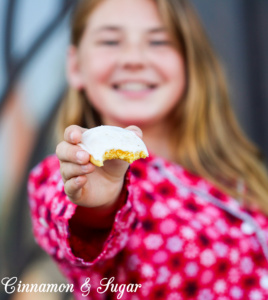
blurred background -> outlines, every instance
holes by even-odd
[[[47,155],[54,152],[56,146],[54,128],[58,107],[66,89],[65,67],[64,63],[69,37],[68,29],[71,10],[75,1],[71,0],[48,0],[44,1],[28,0],[0,0],[0,7],[0,279],[15,276],[24,283],[60,283],[65,281],[50,259],[36,244],[33,238],[28,206],[26,185],[29,170]],[[225,68],[230,87],[233,107],[242,128],[262,151],[264,155],[268,157],[268,27],[268,0],[253,0],[191,0],[200,15],[212,44]],[[6,294],[1,284],[0,289],[0,299],[24,300],[39,299],[72,299],[71,295],[62,293],[56,294]]]

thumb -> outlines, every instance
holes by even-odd
[[[140,138],[142,139],[143,135],[142,130],[138,127],[134,125],[132,125],[125,128],[126,129],[132,131]]]

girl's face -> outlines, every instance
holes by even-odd
[[[90,17],[78,49],[71,45],[68,57],[68,75],[70,84],[77,89],[84,89],[92,104],[101,115],[105,124],[124,126],[132,124],[142,127],[155,124],[164,121],[182,95],[185,87],[185,71],[183,57],[176,49],[160,17],[155,3],[151,0],[104,0],[95,10]]]

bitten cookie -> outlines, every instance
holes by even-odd
[[[136,160],[141,158],[145,158],[149,156],[148,151],[143,141],[133,132],[129,130],[114,126],[102,125],[85,131],[82,135],[82,142],[78,144],[79,146],[90,154],[90,162],[97,166],[103,166],[103,162],[106,160],[117,159],[121,159],[131,163]]]

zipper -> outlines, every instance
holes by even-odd
[[[172,182],[175,186],[187,188],[195,195],[203,198],[214,205],[239,219],[253,227],[257,238],[261,246],[262,250],[268,264],[268,247],[265,236],[263,231],[254,219],[247,213],[242,211],[238,212],[228,207],[217,198],[205,192],[191,186],[183,182],[178,178],[173,175],[170,171],[168,171],[163,162],[159,159],[155,159],[151,164],[156,167],[157,167],[161,174]]]

